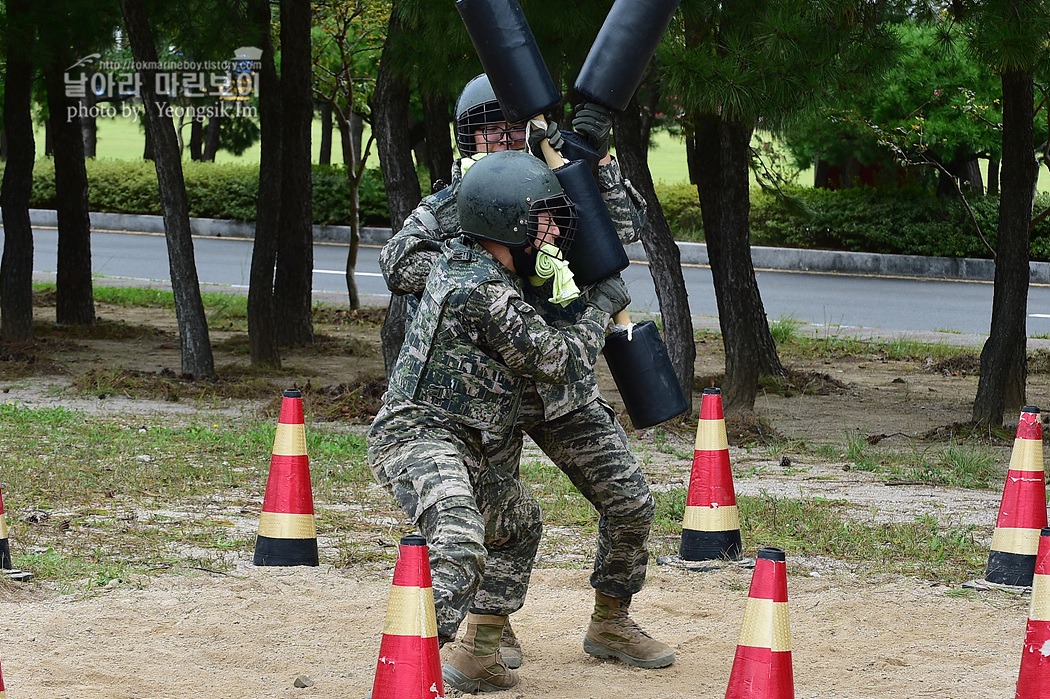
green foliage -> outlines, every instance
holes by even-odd
[[[886,25],[888,5],[848,0],[827,0],[817,3],[806,0],[744,0],[732,3],[721,3],[710,0],[682,0],[679,18],[671,24],[671,37],[661,54],[666,88],[688,118],[698,115],[716,115],[722,120],[754,125],[760,121],[768,128],[844,90],[853,89],[889,63],[896,46],[896,38]]]
[[[975,60],[962,39],[937,27],[902,24],[895,29],[902,43],[899,60],[879,78],[860,85],[860,89],[838,92],[826,109],[810,113],[797,120],[781,133],[797,164],[808,164],[819,158],[835,164],[854,158],[862,164],[889,163],[894,156],[881,144],[872,126],[877,125],[883,132],[899,136],[904,153],[911,160],[924,153],[930,159],[945,163],[969,159],[978,153],[998,157],[1000,153],[1001,87],[999,80]]]
[[[246,221],[255,220],[258,191],[258,164],[183,162],[185,181],[191,216]],[[154,164],[147,161],[87,160],[90,209],[97,212],[160,215],[161,211]],[[313,170],[313,219],[317,225],[349,225],[349,189],[343,166],[314,166]],[[385,190],[381,173],[372,168],[364,173],[360,189],[361,222],[365,225],[388,225],[389,221]],[[34,172],[31,207],[55,209],[54,164],[49,159],[37,161]]]

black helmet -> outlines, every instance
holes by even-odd
[[[456,121],[455,137],[462,157],[470,157],[477,153],[474,135],[475,130],[488,124],[506,123],[505,118],[486,74],[480,74],[467,83],[457,101],[455,109]],[[521,140],[523,149],[525,127],[523,123],[518,130],[522,131]],[[494,135],[497,140],[503,137],[503,133],[498,133]]]
[[[559,228],[558,239],[540,241],[552,243],[564,252],[568,250],[576,232],[578,219],[575,206],[565,193],[558,179],[545,163],[524,151],[504,151],[489,154],[470,166],[463,177],[458,194],[458,210],[460,226],[464,233],[474,238],[489,240],[513,248],[538,247],[537,240],[541,230],[541,219],[550,218]]]

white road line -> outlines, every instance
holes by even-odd
[[[327,270],[315,269],[312,271],[316,274],[332,274],[345,275],[345,270]],[[377,277],[381,277],[382,273],[375,273],[356,271],[355,276]]]

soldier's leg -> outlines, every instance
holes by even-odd
[[[630,449],[626,435],[609,406],[603,400],[596,400],[557,420],[529,426],[528,432],[537,444],[568,477],[600,515],[597,548],[591,585],[605,594],[620,597],[629,596],[639,591],[644,583],[648,560],[648,539],[655,512],[654,501],[640,466]]]
[[[395,445],[379,445],[369,449],[369,459],[378,482],[390,492],[398,504],[418,527],[428,544],[439,637],[443,643],[454,638],[480,583],[485,558],[483,518],[475,502],[467,466],[463,455],[454,442],[438,440],[417,440]]]
[[[675,658],[674,649],[644,632],[629,615],[631,596],[643,586],[648,562],[648,538],[655,512],[654,502],[640,467],[630,450],[625,433],[605,401],[596,400],[556,421],[532,426],[528,433],[599,512],[599,535],[591,583],[595,590],[595,606],[584,640],[584,651],[599,658],[617,658],[636,667],[657,668],[671,664]]]
[[[487,446],[482,467],[475,483],[476,498],[486,523],[485,538],[488,556],[481,586],[471,608],[472,613],[508,615],[522,608],[542,533],[542,509],[526,485],[520,481],[520,466],[523,436],[521,422],[529,423],[535,414],[542,416],[542,404],[534,392],[526,391],[519,410],[519,422],[504,441]]]

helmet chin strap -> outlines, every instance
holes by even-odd
[[[525,253],[525,247],[508,247],[514,264],[515,271],[521,278],[528,279],[536,274],[536,251],[534,250],[530,253]]]

